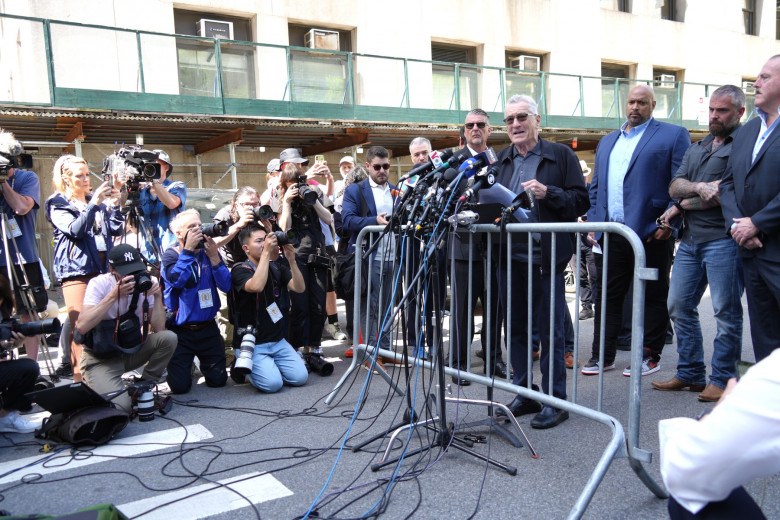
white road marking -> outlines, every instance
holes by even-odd
[[[133,518],[158,506],[160,507],[140,516],[140,520],[169,520],[173,518],[198,519],[250,506],[247,500],[230,490],[235,490],[255,504],[293,495],[291,491],[271,475],[254,472],[248,474],[219,481],[222,486],[207,484],[180,490],[117,506],[124,515]]]
[[[24,475],[34,473],[45,475],[60,471],[69,470],[110,460],[119,457],[126,457],[175,447],[185,440],[185,432],[181,427],[134,436],[115,439],[108,444],[91,449],[92,455],[84,458],[72,459],[66,450],[48,461],[48,467],[44,467],[40,462],[44,455],[14,460],[0,464],[0,478],[0,484],[19,480]],[[186,442],[197,442],[214,437],[204,426],[197,424],[186,427]]]

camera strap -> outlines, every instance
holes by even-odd
[[[147,339],[150,321],[149,305],[148,300],[146,297],[146,293],[144,293],[144,299],[142,305],[142,339],[144,343]],[[127,313],[135,313],[137,306],[140,292],[134,291]],[[117,315],[116,326],[118,330],[119,319],[119,315]]]

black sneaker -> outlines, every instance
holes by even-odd
[[[69,378],[73,376],[73,371],[71,363],[62,363],[55,369],[55,374],[60,377],[64,377]]]
[[[583,367],[581,373],[585,375],[598,375],[600,366],[598,358],[591,358]],[[614,360],[610,362],[605,361],[604,366],[604,372],[615,369],[615,364]]]

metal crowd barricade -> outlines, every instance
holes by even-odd
[[[641,375],[639,370],[631,370],[627,437],[620,421],[602,411],[604,377],[603,367],[598,376],[598,393],[596,410],[577,403],[578,372],[576,365],[579,347],[579,320],[573,318],[575,363],[571,401],[565,401],[552,396],[552,376],[547,393],[511,384],[509,370],[505,381],[491,378],[490,351],[485,352],[486,376],[471,373],[470,355],[467,364],[467,372],[451,366],[444,367],[445,374],[498,389],[585,417],[608,426],[611,431],[611,438],[580,495],[570,511],[568,518],[581,518],[613,459],[627,456],[631,467],[647,488],[659,498],[668,498],[666,490],[649,475],[642,464],[651,462],[652,452],[639,447],[641,391]],[[525,232],[530,249],[532,233],[552,233],[551,269],[555,271],[556,233],[577,233],[575,255],[577,267],[581,258],[580,243],[589,232],[604,232],[602,280],[608,279],[609,234],[620,234],[630,243],[634,253],[634,267],[633,312],[631,334],[631,367],[641,367],[643,353],[645,281],[657,279],[657,270],[645,266],[645,253],[641,241],[631,229],[619,223],[538,223],[534,224],[507,224],[502,238],[506,244],[507,261],[511,261],[512,235]],[[330,404],[351,375],[368,359],[376,353],[382,357],[402,360],[402,354],[360,343],[359,330],[361,278],[363,274],[363,266],[358,256],[355,263],[354,338],[354,355],[350,366],[324,401]],[[502,229],[494,225],[484,224],[458,230],[469,234],[469,274],[467,282],[468,302],[471,308],[474,258],[482,253],[475,250],[473,236],[484,233],[486,239],[485,264],[486,270],[498,265],[494,261],[493,245]],[[527,349],[530,386],[532,365],[531,315],[533,290],[531,272],[532,267],[529,263],[528,306],[527,326],[528,334]],[[498,312],[488,304],[483,310],[483,324],[490,339],[493,325],[492,313]],[[605,320],[601,320],[599,354],[600,366],[604,367],[605,337]],[[471,318],[475,309],[468,308],[466,339],[470,351],[472,342]],[[361,243],[366,234],[381,232],[384,226],[371,226],[363,229],[358,236],[357,243]],[[384,370],[377,371],[399,395],[404,393]],[[601,316],[605,315],[607,283],[601,283]],[[491,276],[487,276],[485,280],[488,303],[492,300]],[[576,302],[580,299],[579,269],[576,269]],[[417,360],[420,365],[429,370],[433,369],[433,362]],[[507,339],[511,337],[511,319],[504,324]],[[512,299],[520,297],[507,298],[507,317],[511,316]],[[450,315],[450,337],[454,328],[454,311]],[[550,312],[550,337],[552,342],[554,321]],[[511,286],[511,269],[507,269],[507,289]],[[507,341],[507,360],[511,360],[511,342]],[[450,366],[453,360],[454,345],[450,340]],[[553,375],[553,355],[549,359],[549,373]],[[553,293],[550,299],[551,312],[555,304]],[[368,280],[368,294],[371,288],[370,274]],[[381,309],[381,316],[388,309]],[[454,273],[454,259],[451,268]]]

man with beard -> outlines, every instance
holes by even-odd
[[[676,375],[668,381],[653,381],[652,386],[658,390],[675,391],[687,389],[700,392],[698,399],[705,402],[715,402],[720,398],[729,379],[737,376],[736,364],[741,350],[742,332],[742,271],[737,244],[723,233],[725,222],[719,200],[719,186],[731,154],[734,135],[744,112],[745,94],[736,86],[726,85],[717,89],[711,96],[709,104],[709,136],[689,148],[669,187],[669,195],[677,201],[660,218],[667,223],[682,213],[684,220],[682,238],[676,255],[668,299],[669,314],[675,325],[679,358]],[[701,328],[697,308],[708,283],[717,327],[712,358],[710,382],[705,389],[706,375]]]

